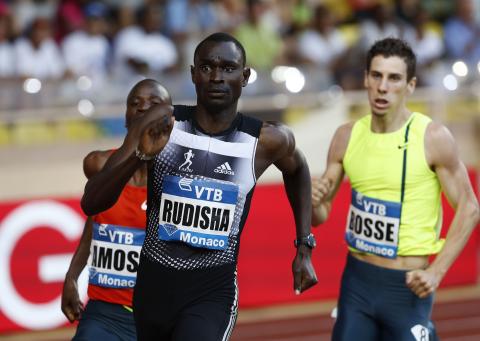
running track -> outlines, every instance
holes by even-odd
[[[333,320],[329,316],[332,309],[335,305],[334,301],[316,302],[292,305],[286,305],[253,309],[245,309],[240,311],[238,321],[231,340],[232,341],[329,341],[333,324]],[[440,290],[437,294],[433,312],[433,318],[441,341],[480,341],[480,285],[467,287]],[[45,332],[25,333],[13,335],[0,335],[0,341],[69,341],[74,332],[74,328],[64,328],[57,330]],[[351,340],[355,341],[370,341],[368,340]]]
[[[333,320],[327,315],[314,315],[270,321],[242,323],[238,324],[233,334],[232,341],[329,341],[333,324]],[[474,300],[443,303],[435,305],[433,316],[439,337],[443,341],[480,341],[480,299]],[[357,340],[360,341],[369,341],[367,340]]]

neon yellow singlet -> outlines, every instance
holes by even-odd
[[[424,141],[426,128],[431,119],[421,113],[413,113],[401,129],[390,133],[375,133],[371,131],[371,115],[365,116],[354,124],[349,142],[343,162],[343,166],[352,186],[352,189],[368,197],[391,202],[400,202],[402,177],[403,153],[406,126],[411,121],[408,138],[404,202],[401,211],[400,226],[398,234],[398,249],[397,256],[429,255],[439,253],[445,241],[438,238],[441,226],[441,189],[437,176],[428,166],[425,155]],[[349,248],[354,252],[359,250]]]

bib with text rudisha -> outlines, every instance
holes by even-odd
[[[160,207],[158,236],[160,240],[182,242],[194,247],[216,250],[225,250],[228,245],[228,239],[234,219],[234,214],[238,196],[238,185],[230,182],[220,182],[208,179],[194,179],[168,175],[163,180],[162,194]]]

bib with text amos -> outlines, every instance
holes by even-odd
[[[92,240],[90,254],[89,283],[94,285],[111,288],[124,289],[128,288],[131,289],[135,286],[136,278],[136,274],[138,267],[141,249],[145,238],[145,231],[137,228],[126,227],[107,224],[102,224],[94,223]]]
[[[382,200],[368,197],[352,189],[351,203],[347,221],[346,233],[345,238],[349,246],[359,251],[368,253],[388,258],[396,258],[398,249],[399,232],[402,203]]]
[[[164,177],[160,207],[158,236],[160,240],[182,242],[194,247],[216,250],[225,250],[228,245],[228,239],[234,219],[234,215],[238,197],[239,186],[230,182],[219,182],[212,179],[193,179],[169,175]]]

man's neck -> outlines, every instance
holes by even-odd
[[[400,129],[405,123],[411,115],[411,111],[406,108],[397,113],[393,114],[377,115],[373,113],[372,116],[371,127],[371,131],[375,133],[388,133],[396,131]]]
[[[226,130],[229,128],[236,117],[237,113],[237,106],[233,105],[230,107],[220,110],[216,110],[208,109],[201,105],[197,104],[197,106],[194,115],[196,122],[204,132],[211,134],[215,134]]]

